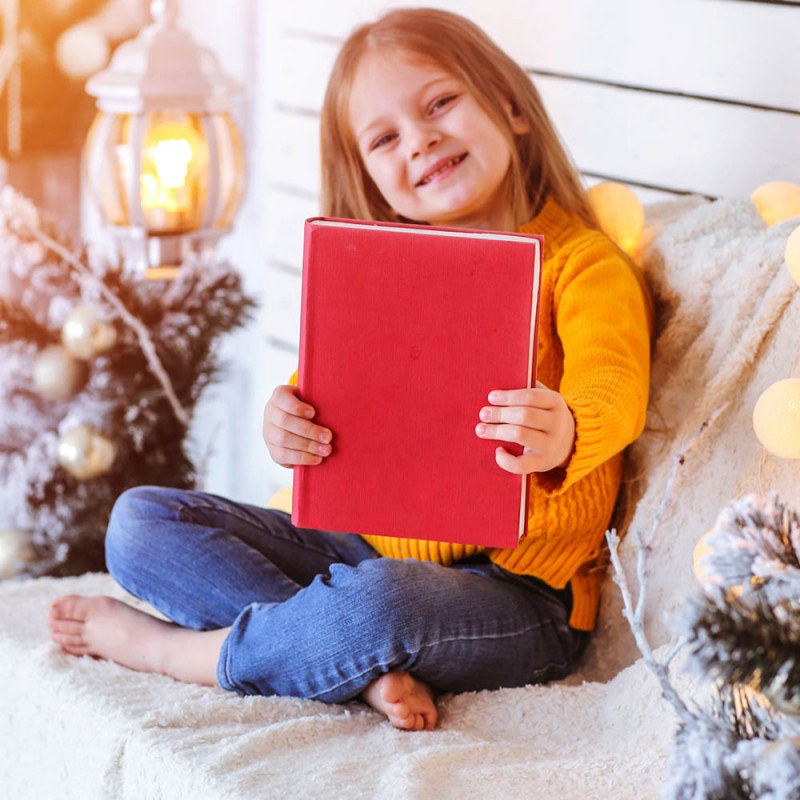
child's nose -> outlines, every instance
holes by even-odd
[[[413,158],[423,155],[435,147],[441,140],[441,134],[434,129],[424,126],[420,126],[411,136],[409,146],[412,159]]]

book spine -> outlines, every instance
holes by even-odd
[[[540,296],[541,298],[541,271],[543,244],[543,238],[537,237],[537,243],[534,253],[534,265],[532,285],[531,332],[528,377],[528,388],[536,387],[537,373],[537,366]],[[524,474],[522,481],[519,536],[520,540],[527,536],[528,526],[528,514],[530,483],[530,476]]]
[[[305,221],[304,232],[304,243],[302,273],[298,370],[298,394],[302,399],[308,391],[308,362],[314,353],[310,353],[312,340],[308,332],[309,323],[308,304],[310,300],[309,285],[311,281],[311,275],[310,256],[311,252],[310,241],[314,231],[313,222],[311,219]],[[305,490],[305,478],[309,467],[300,465],[293,468],[292,519],[293,524],[298,527],[303,527],[302,500]]]

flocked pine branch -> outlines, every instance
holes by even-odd
[[[708,550],[702,562],[707,581],[727,590],[757,584],[772,602],[800,597],[800,559],[797,554],[800,543],[800,518],[773,493],[765,497],[748,495],[732,503],[720,512],[713,528],[707,538]]]
[[[772,707],[765,697],[743,685],[719,682],[715,686],[715,692],[712,696],[710,714],[721,721],[727,730],[731,731],[737,740],[762,739],[773,741],[779,738],[783,733],[779,723],[772,711]]]
[[[31,342],[40,347],[55,340],[54,335],[44,326],[38,323],[34,317],[17,304],[8,301],[0,296],[0,343],[21,340]]]
[[[45,231],[38,228],[31,228],[26,232],[66,262],[84,278],[96,279],[97,289],[102,298],[124,322],[135,332],[150,369],[159,381],[178,421],[186,428],[190,422],[190,417],[176,395],[168,373],[163,366],[147,326],[137,317],[129,311],[116,294],[92,273],[91,269],[59,242]]]
[[[691,602],[680,624],[689,641],[689,651],[695,664],[711,678],[728,683],[749,685],[754,690],[764,692],[778,708],[795,707],[800,713],[800,608],[796,600],[784,599],[774,604],[756,587],[742,593],[721,590],[709,591]]]
[[[690,712],[670,683],[667,668],[672,651],[662,663],[655,660],[644,631],[647,547],[637,531],[639,596],[635,606],[619,559],[617,535],[609,534],[610,550],[627,617],[645,664],[656,674],[664,696],[677,711],[680,721],[670,755],[663,800],[797,800],[800,796],[800,716],[800,669],[797,662],[800,651],[800,612],[798,608],[797,558],[800,529],[797,516],[772,497],[744,499],[724,510],[709,541],[712,553],[710,571],[716,583],[695,599],[682,623],[683,642],[705,676],[714,678],[717,691],[709,709]],[[684,447],[677,457],[652,528],[651,542],[671,496],[672,484],[690,449],[715,417],[716,413]]]

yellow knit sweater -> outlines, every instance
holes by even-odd
[[[644,427],[648,395],[652,310],[639,276],[609,240],[548,201],[538,216],[521,230],[544,235],[544,246],[537,379],[562,393],[576,420],[576,443],[568,466],[530,476],[528,534],[515,549],[483,549],[491,560],[511,572],[536,576],[557,589],[570,583],[574,597],[570,625],[586,631],[594,627],[602,575],[589,569],[601,548],[620,485],[623,449],[637,437]],[[481,547],[375,536],[363,537],[384,557],[425,559],[446,565],[481,551]]]

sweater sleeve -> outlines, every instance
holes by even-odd
[[[565,258],[555,285],[554,302],[556,331],[563,347],[564,369],[559,388],[575,418],[576,438],[572,456],[566,467],[535,475],[534,479],[548,495],[559,494],[630,444],[643,430],[648,400],[652,319],[650,300],[643,282],[629,262],[603,234],[591,231]]]

